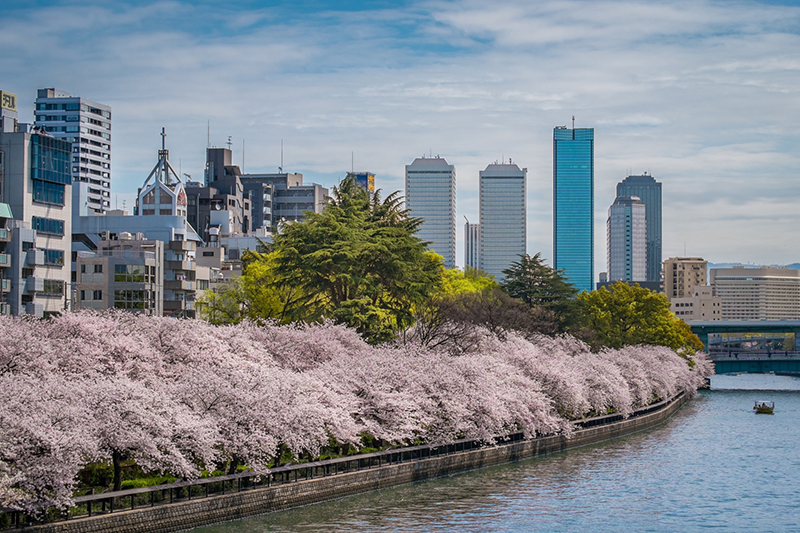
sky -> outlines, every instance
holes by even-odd
[[[304,180],[332,187],[351,169],[372,171],[384,195],[404,188],[404,166],[424,154],[440,155],[457,168],[457,264],[463,264],[463,221],[478,222],[478,172],[493,162],[509,159],[528,170],[528,252],[552,260],[552,129],[558,125],[595,128],[595,274],[606,270],[606,218],[618,182],[630,174],[650,173],[663,184],[663,257],[690,255],[718,263],[786,264],[800,261],[800,128],[800,36],[800,3],[771,1],[492,1],[332,1],[240,2],[27,1],[4,7],[0,13],[0,90],[17,94],[21,121],[32,121],[36,89],[53,87],[112,106],[112,207],[132,209],[136,191],[155,164],[164,126],[172,164],[196,180],[202,179],[206,145],[225,146],[230,138],[234,162],[249,172],[278,171],[283,143],[283,169],[304,174]]]

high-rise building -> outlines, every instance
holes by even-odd
[[[38,89],[35,107],[35,126],[42,128],[52,136],[72,143],[71,173],[73,180],[89,183],[87,202],[89,208],[97,213],[110,210],[111,164],[111,107],[84,98],[76,97],[55,88]]]
[[[500,282],[504,277],[502,272],[526,253],[526,184],[527,168],[521,169],[509,160],[509,163],[491,164],[480,173],[479,199],[480,225],[479,267]]]
[[[607,257],[608,279],[611,283],[619,280],[626,281],[644,281],[647,273],[646,240],[646,213],[645,206],[637,196],[618,196],[609,210],[607,222]]]
[[[455,267],[455,208],[456,188],[455,167],[447,163],[445,159],[437,156],[417,158],[411,164],[405,167],[405,183],[406,205],[412,216],[422,218],[423,222],[417,235],[422,240],[430,243],[429,247],[444,258],[444,267],[449,268]]]
[[[656,181],[651,175],[645,173],[639,176],[629,176],[617,185],[616,193],[618,197],[627,196],[635,196],[640,198],[645,207],[647,231],[646,239],[647,259],[647,268],[646,281],[661,281],[662,253],[662,184]]]
[[[710,273],[710,283],[716,295],[722,299],[722,320],[800,320],[800,270],[776,267],[733,267],[731,268],[711,268]]]
[[[19,132],[0,131],[0,169],[3,218],[8,219],[13,216],[10,233],[4,234],[7,241],[4,253],[0,254],[0,262],[6,261],[3,285],[9,289],[3,296],[11,314],[29,314],[41,317],[60,312],[68,307],[71,272],[70,268],[72,204],[70,161],[72,144],[47,134],[30,132],[27,125],[20,125]],[[3,122],[11,122],[11,117],[7,114]]]
[[[567,280],[579,290],[591,291],[593,284],[594,245],[593,205],[594,152],[593,148],[594,128],[578,128],[568,129],[564,126],[554,128],[553,145],[553,247],[554,269],[563,270]]]
[[[668,299],[689,297],[693,295],[695,286],[707,286],[707,268],[708,262],[702,258],[698,257],[673,257],[663,261],[664,292]]]
[[[241,174],[239,167],[231,164],[231,151],[227,148],[207,148],[207,155],[205,187],[201,182],[186,182],[185,189],[187,200],[187,220],[205,242],[209,242],[211,236],[242,236],[250,233],[251,210],[250,191],[245,192],[240,178]]]
[[[467,220],[464,227],[465,251],[465,268],[479,269],[479,263],[480,251],[479,247],[480,243],[480,224],[470,224],[468,220]]]

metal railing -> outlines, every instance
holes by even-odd
[[[0,529],[20,528],[30,525],[74,519],[112,513],[117,511],[171,504],[196,499],[321,478],[370,469],[422,460],[480,449],[517,444],[526,440],[521,431],[499,439],[495,443],[466,439],[458,440],[447,444],[414,446],[278,467],[261,474],[250,472],[184,481],[146,487],[79,496],[74,499],[75,505],[65,512],[60,512],[54,509],[48,511],[45,517],[35,520],[24,512],[0,508]],[[592,428],[647,415],[665,408],[685,393],[681,392],[671,398],[634,411],[630,416],[624,417],[620,414],[612,414],[573,421],[576,430]],[[556,434],[539,436],[535,438],[550,437]]]

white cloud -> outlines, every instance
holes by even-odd
[[[616,184],[628,173],[649,170],[664,184],[665,252],[688,241],[694,253],[719,261],[797,262],[797,230],[800,219],[788,206],[798,203],[799,135],[792,126],[800,121],[799,8],[744,2],[485,2],[467,1],[425,2],[391,10],[302,13],[290,4],[249,12],[176,2],[142,5],[69,4],[3,13],[0,44],[6,52],[0,61],[3,89],[19,94],[21,103],[33,101],[36,88],[54,86],[113,106],[113,195],[134,193],[154,164],[161,126],[166,126],[172,160],[193,176],[201,175],[209,120],[212,144],[221,145],[232,135],[234,160],[241,161],[242,139],[246,139],[246,168],[253,171],[278,167],[281,138],[285,146],[285,169],[303,171],[330,186],[352,166],[377,172],[379,186],[386,192],[403,187],[403,166],[430,149],[457,166],[459,215],[477,221],[477,173],[493,160],[510,157],[529,170],[529,251],[551,257],[552,128],[576,118],[577,127],[596,127],[596,270],[604,270],[605,215]]]

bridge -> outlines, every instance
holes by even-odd
[[[690,323],[691,330],[700,338],[714,363],[718,374],[739,372],[756,373],[773,373],[788,375],[800,375],[800,320],[774,320],[752,321],[728,320],[726,321],[703,321]]]

